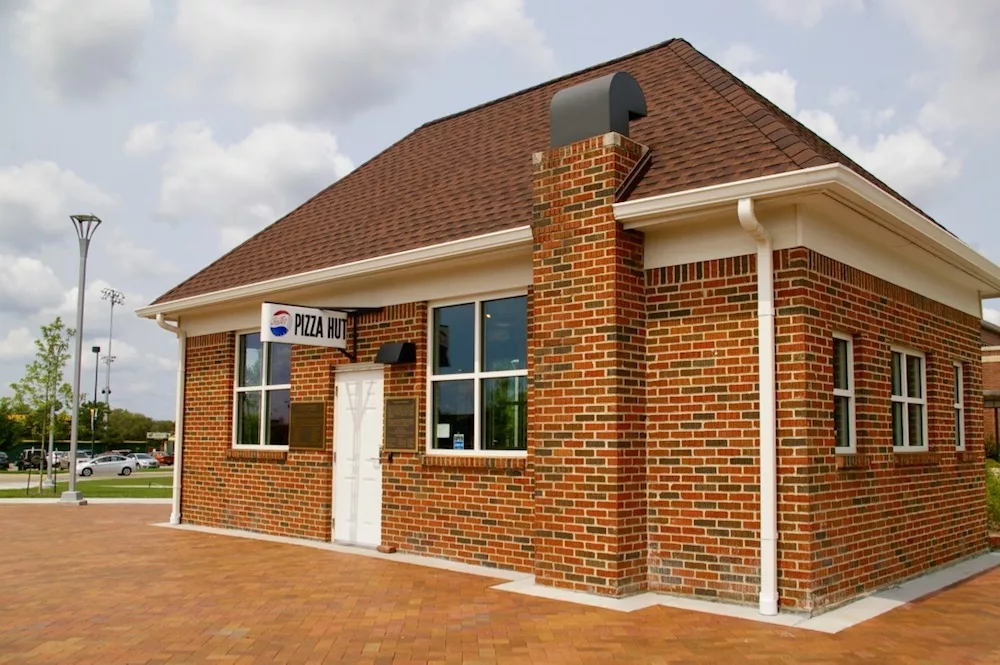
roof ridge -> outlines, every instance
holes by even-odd
[[[675,40],[682,51],[686,47],[687,53],[681,53],[671,45],[671,50],[677,54],[685,64],[743,115],[767,138],[793,162],[802,169],[829,163],[840,163],[861,175],[887,193],[896,198],[952,235],[954,234],[909,200],[805,125],[748,85],[737,76],[684,40]],[[702,60],[700,67],[693,64],[694,60]]]
[[[482,109],[534,91],[538,89],[552,85],[566,79],[574,77],[633,58],[652,51],[667,47],[676,42],[685,40],[677,38],[671,38],[664,41],[587,67],[582,69],[567,73],[520,90],[457,112],[426,122],[418,127],[418,130],[477,111]]]

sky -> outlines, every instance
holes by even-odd
[[[92,393],[96,367],[103,388],[106,366],[96,366],[92,345],[107,349],[111,312],[102,288],[123,291],[126,301],[114,309],[110,404],[165,419],[174,414],[176,339],[133,312],[420,125],[428,121],[674,37],[685,38],[895,188],[993,262],[1000,263],[1000,237],[991,200],[997,185],[991,164],[1000,147],[1000,40],[1000,1],[987,0],[634,0],[622,4],[588,0],[366,0],[0,0],[0,280],[0,396],[22,376],[40,326],[59,316],[73,326],[76,312],[78,249],[69,214],[89,211],[102,219],[88,257],[82,389]],[[1000,301],[987,302],[986,317],[1000,324]]]

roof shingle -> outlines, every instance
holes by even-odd
[[[841,162],[913,208],[904,198],[684,41],[672,40],[424,125],[188,279],[160,296],[156,304],[525,225],[531,220],[531,154],[548,147],[549,101],[558,90],[616,71],[627,71],[638,81],[646,97],[648,115],[631,123],[630,136],[651,149],[651,165],[627,198],[634,199]]]

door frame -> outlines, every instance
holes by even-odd
[[[334,422],[331,433],[331,484],[330,488],[331,510],[330,525],[331,529],[330,542],[335,543],[335,531],[334,527],[336,516],[337,452],[336,431],[337,400],[339,396],[337,392],[337,378],[342,374],[358,372],[381,370],[383,382],[383,404],[385,393],[385,364],[370,362],[362,363],[349,363],[341,365],[334,365],[334,399],[333,412]]]

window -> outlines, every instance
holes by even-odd
[[[955,441],[956,449],[961,451],[965,449],[965,441],[964,412],[963,407],[964,401],[963,368],[962,364],[956,362],[953,366],[954,389],[953,392],[953,406],[955,417]]]
[[[234,442],[236,446],[288,446],[290,392],[291,346],[286,344],[262,343],[259,333],[240,334],[237,339],[237,378],[235,390],[234,409],[235,413]]]
[[[855,415],[853,340],[850,335],[834,333],[832,360],[833,364],[834,424],[835,446],[836,452],[854,452],[856,448]]]
[[[899,451],[927,450],[927,427],[925,357],[922,353],[892,348],[892,394],[891,398],[893,438],[894,450]]]
[[[503,455],[526,451],[527,429],[527,297],[521,295],[435,307],[432,312],[431,339],[432,360],[429,370],[430,430],[430,450],[469,451]]]

